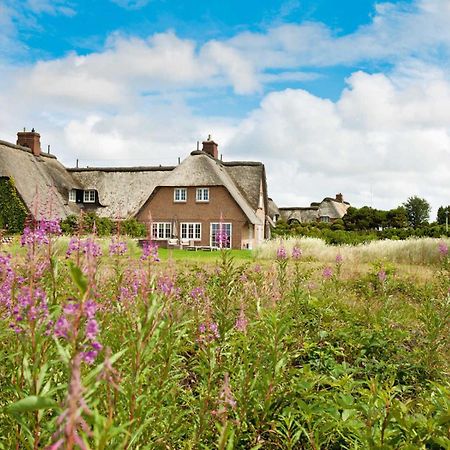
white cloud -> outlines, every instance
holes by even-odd
[[[152,1],[150,0],[111,0],[112,2],[121,7],[127,9],[131,10],[135,10],[140,9],[144,7],[149,3]]]
[[[0,139],[13,140],[16,131],[24,126],[41,130],[44,149],[48,142],[63,162],[72,166],[78,157],[82,164],[99,165],[172,164],[195,148],[195,142],[211,133],[219,143],[225,159],[237,158],[261,160],[266,164],[270,194],[280,206],[305,205],[341,191],[354,205],[372,204],[383,209],[394,207],[416,193],[427,198],[436,206],[449,203],[445,180],[450,178],[450,87],[448,67],[437,59],[450,48],[450,8],[450,2],[439,0],[420,0],[413,6],[406,4],[380,4],[372,22],[349,35],[337,36],[323,24],[311,23],[283,25],[270,29],[265,33],[242,33],[226,41],[212,40],[200,45],[192,40],[182,39],[173,32],[155,34],[145,39],[117,34],[111,35],[103,49],[83,56],[72,53],[60,58],[19,67],[0,65],[0,103],[9,107],[0,109]],[[220,105],[229,86],[239,95],[263,93],[267,84],[302,81],[321,76],[319,67],[355,63],[367,60],[392,62],[394,67],[389,74],[356,71],[347,79],[347,87],[337,101],[321,98],[301,89],[289,89],[264,95],[260,105],[241,120],[221,117]],[[14,18],[15,10],[4,4],[0,6],[0,23],[5,31],[0,37],[0,46],[7,38],[9,45],[17,39]],[[64,14],[62,1],[29,0],[36,14]],[[192,95],[198,95],[195,114],[189,105]]]
[[[450,83],[443,77],[416,79],[400,85],[394,74],[390,77],[380,74],[371,75],[358,71],[348,79],[348,87],[336,102],[319,98],[303,90],[288,90],[269,94],[263,101],[239,126],[229,145],[236,157],[249,156],[266,162],[270,180],[269,186],[274,199],[281,205],[287,204],[300,206],[304,199],[316,200],[342,191],[350,202],[360,206],[374,202],[377,207],[391,208],[406,200],[408,196],[417,194],[430,197],[435,207],[448,202],[448,191],[444,187],[450,178]]]
[[[26,7],[34,13],[39,14],[61,15],[72,16],[76,14],[71,1],[63,0],[26,0]]]

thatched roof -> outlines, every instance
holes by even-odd
[[[312,222],[316,221],[322,217],[328,217],[332,220],[339,219],[345,216],[347,210],[350,205],[348,202],[340,202],[333,198],[327,197],[320,202],[312,202],[310,207],[287,207],[279,208],[280,214],[283,220],[287,222],[293,220],[297,220],[301,223]]]
[[[268,198],[268,213],[270,217],[272,217],[276,215],[280,215],[280,210],[273,200],[272,198]]]
[[[333,219],[340,219],[345,216],[347,210],[350,205],[345,202],[339,202],[334,199],[330,198],[325,198],[321,203],[319,207],[319,217],[323,216],[327,216]]]
[[[279,210],[281,218],[286,222],[293,221],[291,220],[296,220],[300,223],[315,222],[318,217],[318,207],[303,207],[281,208],[280,206]]]
[[[58,162],[55,156],[43,153],[39,156],[34,156],[29,148],[12,144],[4,141],[0,141],[0,176],[13,179],[17,190],[31,214],[37,219],[46,218],[64,218],[71,214],[79,213],[79,208],[74,204],[68,202],[68,192],[73,188],[81,188],[79,184],[66,170],[62,164]]]
[[[214,158],[205,152],[201,151],[194,151],[165,178],[161,182],[159,186],[173,187],[208,186],[224,186],[229,192],[232,197],[240,207],[252,224],[260,224],[261,221],[255,213],[258,207],[260,187],[263,181],[262,176],[264,172],[263,165],[259,163],[224,163]],[[240,172],[238,164],[245,164]],[[255,196],[258,197],[255,203]]]
[[[120,219],[124,219],[135,216],[149,197],[156,187],[175,167],[142,167],[120,168],[86,168],[68,169],[69,172],[83,185],[84,189],[96,189],[99,195],[99,200],[102,207],[98,208],[96,212],[99,216]]]
[[[98,192],[100,206],[95,209],[100,216],[121,219],[136,216],[158,186],[178,187],[205,186],[224,186],[252,224],[262,224],[262,219],[257,214],[261,189],[265,199],[265,211],[268,212],[266,178],[263,164],[256,162],[223,162],[202,151],[194,151],[180,164],[174,167],[86,168],[77,168],[67,169],[52,155],[43,153],[39,156],[33,155],[30,149],[0,140],[0,177],[13,178],[17,189],[31,213],[35,211],[38,217],[55,217],[64,218],[70,214],[80,213],[80,208],[76,203],[68,202],[69,190],[74,189],[87,190],[92,189]]]

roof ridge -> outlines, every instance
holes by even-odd
[[[32,150],[30,148],[8,142],[9,141],[0,140],[0,145],[2,145],[13,149],[20,150],[27,153],[33,154]],[[41,152],[39,156],[40,156],[53,159],[58,159],[55,155],[47,153]]]
[[[170,171],[174,170],[177,166],[133,166],[129,167],[95,167],[73,168],[66,168],[67,171],[72,172],[91,172],[95,171],[102,172],[133,172],[156,171]]]

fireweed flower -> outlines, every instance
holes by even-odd
[[[71,376],[65,409],[59,417],[56,422],[58,426],[58,430],[53,436],[54,442],[50,448],[54,450],[66,448],[64,444],[69,441],[73,444],[77,445],[80,449],[87,449],[83,439],[80,435],[80,432],[83,432],[89,436],[92,436],[92,432],[83,415],[93,415],[89,409],[83,396],[85,389],[81,381],[81,367],[82,355],[77,354],[72,361],[71,370]]]
[[[70,257],[73,253],[77,252],[81,252],[89,258],[96,258],[102,255],[102,251],[100,246],[94,240],[89,238],[85,240],[80,239],[77,237],[72,237],[68,245],[68,248],[66,252],[66,258]]]
[[[21,237],[21,245],[31,247],[34,245],[42,245],[49,244],[49,240],[51,235],[60,235],[61,231],[59,219],[55,219],[53,220],[40,220],[28,225],[25,227]]]
[[[237,403],[233,395],[230,384],[229,379],[229,375],[227,371],[224,375],[224,381],[217,401],[218,405],[218,409],[211,411],[212,416],[217,416],[223,420],[227,418],[229,410],[236,410]]]
[[[282,244],[277,250],[277,259],[279,260],[283,260],[287,259],[287,255],[286,250]]]
[[[215,237],[216,243],[219,247],[220,248],[228,247],[229,237],[221,223],[221,225],[219,226],[219,230],[216,234],[216,239]]]
[[[17,333],[21,333],[32,323],[36,323],[40,324],[45,322],[48,317],[48,307],[46,294],[43,290],[37,287],[32,289],[28,286],[23,286],[20,291],[17,297],[17,302],[11,311],[13,322],[10,323],[10,327]]]
[[[445,242],[441,241],[438,245],[439,254],[444,257],[448,255],[448,251],[449,251],[447,244]]]
[[[109,252],[110,256],[116,255],[118,256],[122,256],[127,252],[128,248],[127,243],[123,241],[119,241],[114,238],[113,238],[110,244],[109,248]]]
[[[292,252],[292,258],[296,260],[300,259],[302,255],[302,251],[299,247],[295,246],[294,245]]]
[[[77,339],[81,344],[82,352],[80,353],[82,360],[89,364],[93,363],[102,347],[97,338],[100,330],[95,315],[98,309],[97,303],[92,300],[88,300],[82,305],[75,302],[69,302],[63,307],[63,311],[61,315],[56,321],[53,328],[53,333],[56,338],[61,338],[67,340]]]
[[[327,266],[327,267],[324,268],[322,274],[323,278],[327,280],[331,278],[333,276],[333,272],[332,268]]]
[[[151,262],[159,262],[160,260],[158,254],[158,245],[152,241],[148,240],[144,242],[143,247],[143,253],[141,257],[142,262],[143,261],[147,260]]]
[[[244,333],[246,332],[248,324],[248,320],[245,314],[243,307],[241,307],[239,315],[235,323],[235,326],[236,330]]]
[[[11,255],[0,255],[0,306],[4,305],[8,310],[11,305],[12,293],[14,283],[16,276],[12,267],[11,262]]]
[[[377,273],[378,281],[379,279],[380,283],[384,283],[386,281],[387,277],[387,276],[386,272],[382,269]]]
[[[198,342],[202,342],[206,343],[211,342],[219,338],[220,338],[220,334],[218,330],[218,324],[214,322],[208,322],[204,323],[201,323],[198,328],[199,333]]]

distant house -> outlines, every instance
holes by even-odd
[[[314,202],[308,207],[280,207],[279,212],[281,219],[290,224],[293,223],[316,223],[318,222],[331,223],[344,217],[350,205],[349,203],[344,201],[342,194],[337,194],[335,198],[325,197],[320,203]]]
[[[225,232],[228,237],[227,246],[234,248],[253,248],[269,237],[271,220],[269,216],[266,175],[263,163],[241,161],[225,162],[218,158],[218,145],[210,139],[204,141],[202,150],[193,151],[178,166],[99,168],[66,168],[58,162],[55,156],[42,152],[40,146],[40,135],[34,131],[18,133],[17,145],[0,140],[0,177],[14,180],[15,187],[31,215],[37,218],[50,217],[64,218],[71,214],[78,214],[82,211],[95,211],[99,216],[119,220],[133,217],[147,224],[153,239],[158,240],[162,246],[176,242],[182,245],[212,247],[216,245],[219,231]]]

